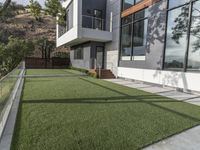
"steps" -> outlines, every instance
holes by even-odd
[[[112,79],[116,78],[115,75],[110,71],[112,70],[104,69],[100,69],[100,77],[98,78],[103,79]],[[95,71],[99,77],[99,69],[96,69]]]

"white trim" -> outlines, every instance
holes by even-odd
[[[67,8],[69,4],[70,4],[72,0],[67,0],[63,2],[62,5],[64,8]]]
[[[146,57],[147,56],[133,56],[133,60],[136,61],[145,61]]]

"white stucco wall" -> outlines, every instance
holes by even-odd
[[[128,68],[118,67],[118,77],[126,78],[136,80],[152,83],[161,85],[166,86],[168,86],[176,88],[180,88],[185,90],[189,90],[196,91],[200,92],[200,84],[198,83],[200,80],[200,74],[198,73],[179,72],[172,71],[168,71],[154,70],[142,69]]]

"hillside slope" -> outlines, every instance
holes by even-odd
[[[27,11],[20,11],[15,17],[8,19],[5,21],[4,22],[0,21],[0,31],[3,31],[3,36],[11,35],[15,37],[18,37],[26,39],[35,40],[45,37],[52,41],[56,42],[56,23],[54,18],[50,16],[44,14],[41,16],[42,20],[41,22],[36,21],[34,17]],[[41,52],[36,46],[36,49],[32,57],[41,57]],[[61,47],[62,48],[55,49],[53,53],[58,52],[67,52],[68,50],[67,48]]]

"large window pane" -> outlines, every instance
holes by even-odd
[[[132,23],[133,15],[129,15],[129,16],[122,18],[122,25],[126,25],[127,24]]]
[[[144,9],[135,13],[134,16],[134,21],[146,18],[148,13],[147,14],[148,9],[146,9],[148,8]]]
[[[132,39],[132,24],[129,24],[129,25],[122,27],[121,40],[121,60],[130,60],[131,58],[132,44],[131,45]]]
[[[197,2],[194,2],[192,10],[192,18],[190,34],[190,43],[189,47],[188,64],[188,69],[191,70],[200,70],[200,1],[195,1]]]
[[[165,62],[164,67],[170,69],[180,69],[184,67],[184,61],[187,45],[187,32],[188,22],[189,6],[184,6],[168,12],[168,21],[167,36],[166,43],[165,58]]]
[[[135,2],[136,4],[144,0],[135,0]]]
[[[133,39],[133,56],[144,56],[145,54],[146,41],[147,29],[147,19],[134,23],[134,30],[133,34],[134,32]]]
[[[82,60],[83,58],[83,48],[81,47],[79,47],[75,49],[74,52],[74,59]]]
[[[66,27],[67,31],[73,28],[73,0],[66,10]]]
[[[175,7],[182,5],[183,5],[191,0],[169,0],[169,9]]]
[[[123,10],[125,10],[129,8],[134,5],[134,0],[123,0]]]

